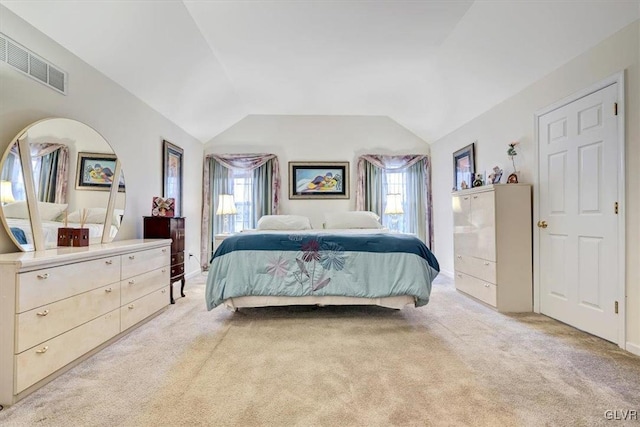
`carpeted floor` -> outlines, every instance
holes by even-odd
[[[620,419],[624,411],[640,411],[640,359],[614,345],[537,314],[501,315],[456,292],[448,279],[437,279],[429,306],[396,311],[375,307],[294,307],[246,309],[234,314],[221,307],[209,312],[205,311],[203,276],[187,282],[187,295],[165,312],[17,404],[0,412],[0,424],[8,426],[176,426],[197,425],[220,426],[464,426],[546,426],[640,425],[640,421],[607,421],[606,411]]]

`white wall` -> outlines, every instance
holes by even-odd
[[[0,5],[0,31],[69,73],[68,95],[64,96],[33,80],[0,61],[0,148],[3,152],[18,132],[32,122],[49,117],[64,117],[84,122],[100,133],[111,145],[121,161],[126,175],[126,213],[117,240],[143,237],[142,216],[150,215],[152,197],[162,194],[162,140],[166,139],[184,149],[184,214],[187,218],[186,250],[198,255],[200,242],[202,161],[203,149],[201,143],[112,81],[34,28],[4,7]],[[17,250],[5,230],[0,229],[0,253],[13,252]],[[186,267],[187,273],[199,269],[199,263],[193,260]]]
[[[310,218],[314,228],[321,228],[326,212],[355,210],[355,190],[357,159],[362,154],[427,154],[429,147],[424,141],[388,117],[372,116],[298,116],[250,115],[205,144],[205,154],[214,153],[272,153],[277,155],[280,163],[281,175],[280,213],[303,215]],[[337,200],[288,200],[288,161],[350,161],[350,198]]]
[[[515,140],[520,142],[517,165],[522,173],[520,182],[533,183],[534,161],[534,113],[538,110],[593,84],[621,70],[626,70],[626,197],[627,274],[626,278],[627,298],[627,339],[640,350],[640,247],[638,243],[640,232],[640,53],[640,23],[636,21],[583,54],[577,57],[544,78],[443,138],[432,144],[433,182],[435,243],[436,255],[443,270],[451,272],[453,268],[453,236],[451,202],[452,174],[452,152],[476,140],[476,166],[479,171],[489,170],[495,165],[503,166],[507,175],[512,170],[506,152],[508,143]]]

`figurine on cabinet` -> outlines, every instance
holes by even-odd
[[[483,178],[482,174],[478,173],[475,176],[475,178],[472,184],[472,187],[479,187],[484,185]]]

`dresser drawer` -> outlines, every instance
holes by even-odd
[[[20,313],[106,285],[119,282],[120,278],[120,257],[116,256],[60,266],[33,271],[18,274],[18,305],[16,313]]]
[[[169,297],[166,286],[165,288],[156,291],[121,307],[121,330],[124,331],[137,323],[161,309],[169,304]]]
[[[127,304],[141,297],[159,289],[168,287],[170,278],[168,265],[166,266],[141,275],[135,276],[123,281],[120,283],[122,295],[121,305]]]
[[[168,245],[167,247],[158,248],[122,255],[122,278],[124,279],[138,275],[169,265],[170,259],[170,249]]]
[[[184,274],[184,264],[181,264],[177,265],[171,266],[171,277],[172,279],[176,277],[183,276]]]
[[[178,252],[180,253],[175,253],[171,255],[171,265],[174,265],[179,264],[184,262],[184,252]]]
[[[93,320],[15,356],[16,362],[16,373],[15,394],[20,392],[111,338],[119,333],[120,320],[118,310],[114,310]]]
[[[494,284],[486,282],[458,271],[455,271],[455,284],[457,289],[482,301],[494,307],[497,305],[496,288]]]
[[[497,283],[496,272],[496,263],[491,261],[460,254],[456,254],[454,262],[454,269],[457,271],[462,272],[480,279],[494,284]]]
[[[16,353],[19,353],[44,341],[50,339],[97,317],[120,307],[120,287],[118,283],[109,285],[22,313],[16,316]]]

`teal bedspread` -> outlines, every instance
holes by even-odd
[[[206,303],[209,311],[229,298],[248,296],[292,296],[323,295],[371,298],[406,295],[414,296],[416,307],[428,304],[433,279],[437,276],[439,269],[437,260],[422,241],[413,236],[401,234],[344,234],[320,233],[316,234],[278,233],[240,233],[224,240],[211,258],[206,287]]]

